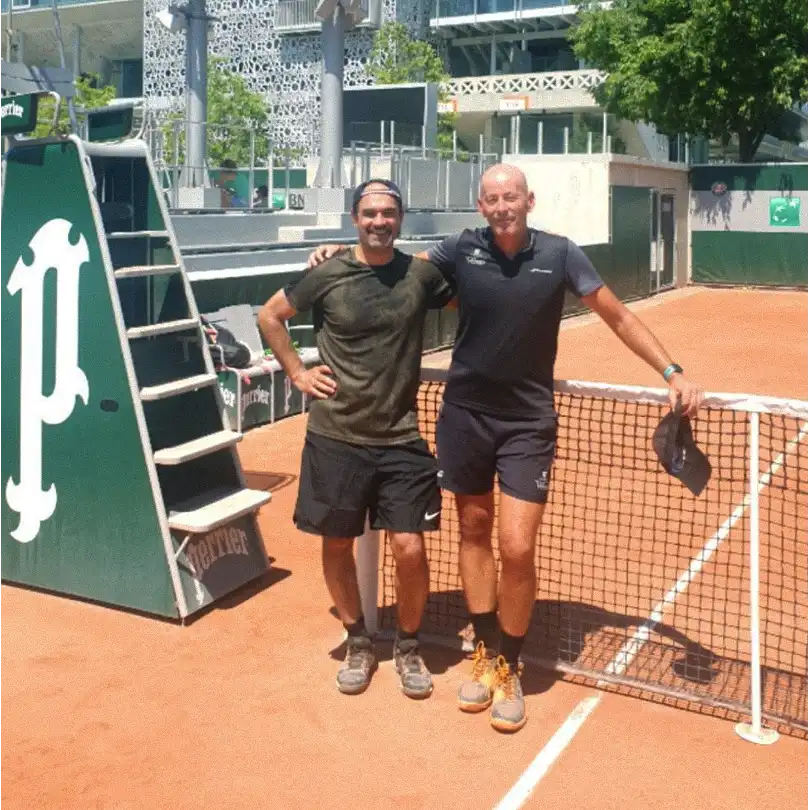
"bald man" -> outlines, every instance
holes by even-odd
[[[527,219],[536,201],[523,173],[515,166],[497,165],[486,171],[481,180],[477,207],[489,226],[453,235],[418,257],[428,259],[458,286],[459,324],[436,434],[440,485],[455,494],[460,524],[460,573],[476,641],[471,677],[460,685],[457,702],[460,709],[471,713],[490,709],[491,726],[500,731],[518,731],[528,719],[520,683],[520,656],[536,597],[536,541],[551,483],[557,424],[553,392],[554,367],[565,291],[570,290],[605,321],[625,345],[665,377],[673,404],[680,398],[686,415],[695,413],[703,396],[639,319],[608,289],[583,251],[567,238],[528,227]],[[491,541],[495,509],[493,489],[496,474],[500,485],[499,538],[501,574],[499,583]],[[327,253],[323,247],[311,256],[314,263]]]

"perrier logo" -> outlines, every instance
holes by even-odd
[[[3,103],[2,107],[0,107],[0,118],[4,119],[9,116],[20,119],[22,119],[25,111],[22,105],[12,101],[12,102]]]
[[[40,94],[35,93],[3,97],[0,106],[0,121],[2,121],[2,135],[14,135],[32,132],[36,128],[38,105]]]

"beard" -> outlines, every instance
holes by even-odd
[[[390,248],[393,244],[398,235],[398,229],[390,228],[382,229],[370,229],[366,231],[366,247],[377,250]]]

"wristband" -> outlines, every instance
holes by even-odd
[[[683,373],[683,370],[681,366],[675,363],[671,363],[663,372],[663,377],[666,382],[669,382],[672,376],[677,373]]]

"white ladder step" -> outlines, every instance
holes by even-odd
[[[128,328],[126,332],[128,339],[150,337],[188,330],[197,326],[198,322],[196,318],[184,319]]]
[[[154,453],[154,460],[156,464],[167,465],[176,465],[234,445],[242,440],[242,434],[226,430],[208,435],[174,446],[159,450]]]
[[[216,384],[218,377],[214,374],[200,374],[190,377],[183,378],[158,385],[147,387],[140,389],[140,396],[143,401],[154,401],[189,392],[204,387]]]
[[[195,499],[185,504],[181,504],[169,512],[168,522],[171,529],[193,533],[205,533],[244,515],[255,511],[264,504],[270,501],[271,496],[268,492],[246,489],[224,494],[216,494],[205,499]]]
[[[181,271],[180,265],[175,265],[170,264],[166,265],[142,265],[120,268],[114,271],[115,278],[129,278],[154,275],[159,275],[176,273]]]
[[[143,238],[168,238],[168,231],[162,230],[146,230],[144,231],[135,231],[113,232],[107,233],[106,236],[107,240],[114,239]]]

